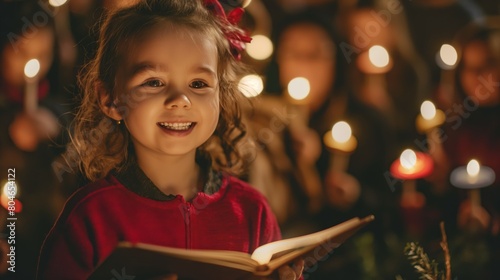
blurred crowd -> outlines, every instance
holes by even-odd
[[[263,90],[243,86],[243,91],[253,92],[251,105],[245,113],[248,137],[241,148],[248,152],[249,170],[243,177],[266,196],[280,223],[285,238],[323,229],[353,217],[375,214],[376,220],[327,257],[308,267],[304,274],[306,279],[418,279],[419,275],[403,253],[407,242],[419,242],[426,252],[444,268],[439,223],[444,222],[450,250],[453,279],[500,279],[500,245],[500,85],[500,2],[489,0],[253,0],[238,1],[220,0],[227,12],[239,6],[245,7],[246,13],[241,24],[253,37],[254,49],[241,57],[262,80]],[[33,279],[39,248],[68,196],[85,182],[71,163],[73,155],[65,153],[72,119],[80,98],[77,75],[94,50],[100,15],[135,1],[57,0],[20,1],[0,0],[0,187],[6,189],[9,168],[15,168],[18,206],[23,206],[16,215],[16,274],[7,272],[8,229],[6,203],[0,207],[1,238],[0,245],[0,279]],[[497,179],[490,185],[481,189],[479,205],[473,205],[469,190],[460,189],[450,184],[450,175],[455,168],[466,165],[472,158],[494,170]],[[414,180],[415,188],[405,191],[406,181],[393,176],[391,166],[407,147],[431,157],[432,174]],[[326,144],[325,140],[333,125],[340,121],[347,122],[358,144],[351,150],[335,149]],[[431,130],[424,131],[415,125],[424,100],[432,101],[446,118]],[[307,98],[298,101],[290,98],[289,82],[298,77],[307,79],[309,87]],[[30,59],[38,59],[39,65],[33,78],[24,70]],[[442,52],[450,45],[451,53]]]

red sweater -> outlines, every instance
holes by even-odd
[[[118,176],[111,175],[77,191],[67,202],[62,213],[46,239],[41,252],[38,271],[38,279],[86,279],[96,266],[106,258],[120,241],[140,242],[180,248],[233,250],[251,253],[258,246],[281,238],[279,227],[265,199],[260,193],[244,182],[230,176],[223,176],[220,181],[220,188],[212,194],[201,192],[190,202],[186,202],[182,196],[169,196],[158,194],[159,190],[150,184],[146,184],[146,190],[138,188],[138,180],[123,180]]]

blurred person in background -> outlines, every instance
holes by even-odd
[[[500,270],[497,265],[500,258],[500,186],[499,182],[500,162],[498,157],[500,150],[500,29],[481,25],[471,24],[462,30],[456,40],[461,56],[455,72],[455,86],[456,92],[453,102],[448,108],[444,108],[447,118],[441,140],[445,152],[441,154],[432,154],[438,168],[434,180],[442,182],[447,182],[452,170],[460,166],[466,166],[471,159],[475,159],[482,165],[491,167],[496,175],[496,180],[491,186],[481,189],[481,206],[473,208],[471,204],[466,190],[457,189],[446,183],[445,195],[458,203],[454,209],[455,213],[449,223],[455,234],[455,239],[453,244],[456,248],[456,253],[451,259],[460,264],[455,271],[464,278],[478,277],[473,271],[481,271],[480,279],[494,279]],[[472,271],[471,266],[478,268]],[[467,258],[472,254],[475,258]]]
[[[485,18],[485,14],[478,1],[470,0],[417,0],[415,1],[400,1],[405,8],[408,24],[408,35],[410,36],[418,54],[422,57],[428,70],[427,73],[429,81],[429,96],[434,97],[437,95],[451,95],[450,90],[440,84],[441,74],[442,70],[436,61],[438,55],[443,44],[450,44],[458,34],[459,31],[470,23],[484,23]],[[441,100],[441,98],[436,98],[436,102],[439,108],[442,102],[446,103],[446,100]],[[482,7],[488,7],[483,4]]]
[[[282,213],[280,222],[285,236],[293,236],[330,226],[355,216],[363,216],[373,213],[379,222],[370,231],[355,237],[355,241],[336,250],[328,262],[311,269],[310,279],[325,279],[329,275],[344,279],[361,279],[367,275],[376,275],[375,260],[384,225],[390,215],[392,193],[385,183],[383,174],[386,167],[387,130],[380,114],[356,99],[344,83],[344,69],[339,57],[337,36],[327,15],[307,10],[297,14],[289,15],[287,19],[277,25],[275,32],[276,51],[266,76],[266,92],[256,99],[249,118],[249,126],[259,151],[250,169],[250,181],[261,180],[253,185],[261,185],[275,212]],[[347,170],[333,170],[330,165],[330,153],[323,142],[323,135],[329,131],[334,123],[342,119],[351,125],[353,134],[358,140],[358,146],[351,156]],[[287,84],[295,77],[304,77],[310,82],[310,91],[306,101],[307,112],[302,116],[287,101]],[[320,191],[311,193],[307,185],[312,181],[318,181]],[[305,164],[315,170],[305,174],[301,169]]]
[[[376,109],[379,113],[384,115],[384,120],[390,129],[391,144],[386,156],[392,161],[398,158],[403,150],[410,148],[426,152],[426,147],[419,146],[421,136],[417,133],[415,122],[421,102],[431,97],[432,93],[427,74],[426,66],[413,45],[407,27],[407,14],[402,3],[397,1],[359,1],[358,4],[348,8],[339,21],[341,29],[347,40],[342,49],[349,64],[349,82],[355,93],[366,105]],[[407,241],[418,240],[424,243],[439,235],[439,222],[442,216],[442,198],[433,193],[434,186],[423,180],[417,180],[418,192],[403,192],[402,180],[393,179],[387,168],[384,173],[387,179],[386,186],[391,188],[395,193],[394,203],[398,205],[394,213],[392,226],[397,234],[390,246],[395,254],[402,251]],[[407,264],[401,263],[402,275],[413,269]],[[386,60],[380,60],[386,56]]]
[[[53,20],[49,13],[33,2],[9,2],[1,1],[0,6],[0,116],[0,168],[5,171],[0,177],[2,188],[7,181],[7,169],[15,169],[15,182],[17,186],[16,198],[20,201],[16,206],[20,212],[16,214],[16,237],[15,250],[16,257],[15,274],[5,270],[2,279],[33,279],[36,270],[37,256],[44,238],[54,221],[63,203],[62,193],[64,182],[58,179],[52,168],[53,161],[61,153],[65,138],[66,125],[70,118],[67,107],[68,99],[61,93],[58,80],[56,36]],[[23,107],[27,83],[25,78],[24,69],[27,62],[35,57],[40,63],[40,69],[37,75],[36,107],[32,112]],[[2,206],[0,210],[2,217],[6,217],[8,211]],[[8,228],[3,225],[2,230],[6,236]],[[3,258],[9,252],[2,252]]]
[[[418,113],[419,105],[429,94],[425,64],[416,52],[408,34],[406,20],[406,15],[403,5],[397,1],[388,2],[366,1],[359,1],[356,5],[346,8],[338,20],[339,30],[345,40],[339,45],[348,66],[348,83],[352,88],[354,93],[362,102],[374,108],[385,117],[385,121],[389,127],[392,134],[393,143],[387,157],[392,158],[397,157],[402,149],[412,144],[417,135],[415,128],[414,121]],[[385,61],[379,60],[387,56]]]

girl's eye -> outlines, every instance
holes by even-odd
[[[208,86],[205,82],[197,80],[198,81],[193,81],[190,85],[191,89],[192,88],[198,89],[203,88]]]
[[[150,81],[146,81],[143,85],[143,86],[154,87],[160,87],[164,85],[160,80],[148,80]]]

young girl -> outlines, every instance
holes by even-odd
[[[119,241],[139,242],[179,248],[233,250],[251,253],[258,246],[280,238],[280,232],[274,216],[262,195],[243,182],[227,174],[241,166],[242,158],[235,147],[245,134],[238,105],[237,78],[244,68],[235,60],[245,35],[226,19],[218,1],[206,1],[205,6],[199,1],[167,0],[145,0],[132,7],[120,10],[108,16],[102,26],[96,58],[90,63],[82,80],[84,91],[83,103],[77,115],[72,146],[68,149],[77,153],[78,163],[85,175],[94,182],[77,191],[68,201],[59,219],[47,238],[41,252],[38,275],[39,279],[85,279],[112,251]],[[295,279],[301,272],[302,262],[296,264],[294,269],[287,266],[280,269],[280,276]]]

